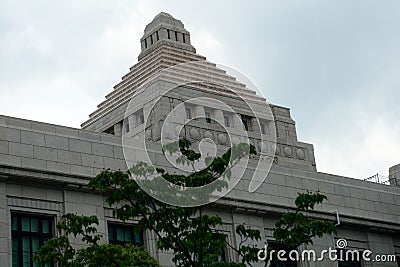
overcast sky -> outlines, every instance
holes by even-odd
[[[95,0],[75,1],[1,1],[0,3],[0,114],[34,120],[75,127],[79,127],[119,80],[137,60],[144,28],[160,11],[168,12],[183,22],[191,34],[192,43],[199,53],[211,61],[233,67],[251,79],[261,90],[269,102],[291,108],[292,117],[296,122],[299,140],[313,144],[315,149],[317,170],[362,179],[377,173],[387,176],[389,167],[400,163],[400,1],[318,1],[244,1],[233,3],[229,1],[106,1]]]

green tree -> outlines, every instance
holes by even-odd
[[[302,245],[313,244],[313,239],[316,237],[321,237],[326,234],[336,233],[336,229],[333,222],[329,221],[311,218],[310,214],[314,209],[316,205],[321,203],[328,198],[324,195],[323,195],[318,192],[308,192],[306,193],[299,193],[295,201],[296,211],[289,211],[283,214],[280,219],[276,221],[273,233],[277,247],[268,247],[266,252],[265,249],[260,257],[265,257],[265,266],[269,266],[274,262],[279,265],[279,260],[277,256],[277,251],[282,249],[291,251],[292,250],[297,250]],[[271,252],[275,249],[275,253]]]
[[[114,216],[124,221],[130,219],[136,219],[142,229],[151,229],[157,236],[157,247],[162,250],[172,250],[174,263],[178,266],[189,267],[212,266],[243,266],[257,260],[257,247],[242,245],[237,251],[241,258],[241,263],[233,263],[221,262],[221,254],[228,245],[226,236],[217,228],[222,225],[222,219],[217,216],[212,216],[205,213],[205,206],[189,207],[180,207],[169,205],[146,193],[137,183],[137,179],[142,179],[141,182],[154,186],[166,180],[173,184],[187,188],[203,186],[214,182],[213,187],[206,192],[202,191],[200,195],[195,191],[182,201],[200,200],[209,197],[214,190],[221,190],[227,187],[227,180],[231,175],[231,169],[242,159],[256,154],[254,146],[242,143],[233,146],[220,157],[206,159],[207,167],[199,171],[195,171],[187,175],[181,174],[171,174],[162,169],[156,169],[142,162],[135,165],[127,172],[117,171],[118,172],[104,171],[89,181],[89,186],[104,193],[108,204],[112,207]],[[169,144],[163,148],[163,152],[173,154],[180,151],[181,155],[177,159],[177,163],[191,165],[200,158],[201,154],[190,149],[191,143],[186,139],[182,139],[177,142]],[[238,235],[244,240],[261,240],[260,232],[249,229],[240,225],[237,230]],[[155,195],[163,198],[174,197],[174,191],[165,190],[151,192]],[[155,178],[146,180],[145,178],[157,174]]]
[[[211,216],[204,213],[205,206],[191,207],[182,207],[172,206],[159,201],[144,191],[135,180],[142,178],[141,182],[157,185],[163,179],[186,188],[202,186],[217,181],[212,189],[205,194],[197,195],[196,192],[189,196],[189,200],[203,198],[209,196],[213,190],[221,190],[227,186],[226,180],[230,178],[232,168],[242,159],[256,154],[255,148],[243,143],[234,146],[221,156],[214,159],[206,159],[207,167],[200,171],[195,171],[189,175],[169,173],[162,169],[156,169],[144,163],[135,164],[127,173],[120,171],[115,172],[104,171],[90,181],[89,186],[104,193],[108,204],[112,207],[114,216],[122,220],[137,219],[141,228],[153,230],[157,237],[157,247],[162,250],[172,250],[174,263],[178,266],[188,267],[213,266],[251,266],[259,260],[257,254],[260,249],[253,245],[247,245],[246,241],[261,241],[260,232],[240,224],[235,230],[240,238],[238,247],[228,243],[225,235],[217,229],[222,225],[222,219],[217,216]],[[309,220],[302,212],[308,210],[312,210],[316,204],[321,203],[326,197],[318,193],[314,194],[305,193],[300,195],[296,200],[297,211],[293,213],[287,212],[277,223],[274,235],[277,241],[287,244],[292,247],[305,243],[310,243],[312,237],[331,233],[335,230],[331,222]],[[184,138],[176,142],[163,147],[163,152],[173,154],[181,151],[181,156],[177,158],[177,163],[191,165],[200,158],[201,154],[190,149],[191,143]],[[228,245],[239,255],[240,263],[220,262],[221,254]],[[163,198],[174,197],[175,191],[166,189],[161,192],[153,191],[152,194]],[[146,180],[147,176],[153,176],[159,174],[154,179]]]
[[[49,266],[50,263],[57,263],[59,267],[97,267],[101,266],[116,267],[124,266],[129,267],[160,267],[156,260],[142,247],[130,245],[123,246],[112,244],[98,244],[101,237],[97,232],[96,225],[98,225],[98,220],[96,216],[80,216],[69,213],[62,217],[61,221],[57,225],[58,236],[50,239],[43,245],[35,255],[34,260],[39,262],[39,266]],[[69,241],[69,236],[80,236],[82,241],[86,243],[86,247],[79,249],[74,249]]]
[[[327,197],[317,192],[316,193],[308,192],[306,193],[299,193],[295,201],[296,208],[295,212],[288,212],[282,215],[282,217],[276,222],[274,232],[274,237],[277,241],[291,249],[296,249],[301,245],[313,244],[313,237],[321,237],[326,234],[336,233],[336,229],[334,225],[331,221],[327,221],[309,218],[305,213],[314,210],[315,205],[322,203]]]

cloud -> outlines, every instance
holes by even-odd
[[[381,175],[388,177],[388,168],[398,163],[398,151],[400,151],[400,125],[393,123],[392,118],[383,116],[380,114],[369,112],[365,109],[359,109],[352,114],[351,119],[352,127],[341,127],[340,122],[336,124],[335,130],[329,135],[325,137],[321,136],[315,138],[314,146],[316,155],[317,167],[319,171],[327,172],[360,179],[364,179],[378,173]]]
[[[217,54],[222,51],[221,50],[223,47],[222,42],[210,32],[203,29],[200,29],[202,30],[192,32],[191,35],[191,43],[197,48],[198,52],[199,53],[205,56],[212,54]]]

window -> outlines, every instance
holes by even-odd
[[[224,248],[220,251],[220,255],[218,257],[218,261],[221,262],[225,262],[227,261],[227,257],[226,253],[227,255],[226,247]]]
[[[127,133],[130,131],[129,122],[129,121],[126,117],[126,120],[125,118],[123,122],[124,128],[124,132]]]
[[[167,38],[170,39],[170,31],[171,30],[167,29]]]
[[[290,249],[287,247],[274,242],[268,241],[268,250],[269,252],[273,250],[275,250],[272,259],[270,266],[271,267],[297,267],[297,265],[296,261],[290,259],[288,255],[289,255]],[[277,256],[278,252],[278,251],[282,250],[286,252],[282,257],[288,260],[285,261],[280,261]],[[270,255],[269,253],[267,254]]]
[[[104,133],[115,135],[114,128],[114,126],[111,126],[111,127],[105,130]]]
[[[48,217],[26,214],[11,213],[11,217],[12,223],[11,227],[12,237],[12,267],[28,267],[39,266],[38,262],[32,262],[33,256],[44,242],[52,237],[52,219]]]
[[[137,126],[143,124],[144,122],[144,118],[143,109],[142,109],[138,111],[137,111],[135,115],[136,117],[136,124]]]
[[[349,250],[337,249],[337,255],[339,259],[338,262],[338,267],[361,267],[361,263],[360,258],[357,258],[355,254],[354,256],[352,253],[347,253],[347,256],[346,253]],[[360,255],[363,253],[361,252],[358,254]],[[345,260],[340,260],[340,259],[344,259]]]
[[[247,116],[242,115],[241,117],[242,119],[243,126],[246,131],[251,131],[251,118]]]
[[[175,33],[175,40],[178,41],[178,34],[176,30]]]
[[[128,243],[140,246],[144,245],[143,244],[143,234],[140,228],[136,226],[129,225],[115,224],[108,224],[108,235],[109,243],[116,244],[120,244],[122,245]]]
[[[184,32],[183,34],[182,32],[183,42],[184,43],[186,43],[185,36]]]
[[[352,261],[338,261],[338,267],[361,267],[361,263],[360,260],[356,260]]]
[[[145,39],[145,47],[146,49],[148,45],[147,44],[147,39]]]
[[[242,119],[243,125],[245,130],[248,131],[249,131],[249,124],[248,120],[244,119]]]
[[[233,117],[232,113],[223,112],[224,122],[225,127],[234,127],[233,122]]]
[[[157,42],[159,39],[159,34],[157,30],[156,35]]]
[[[266,134],[266,127],[265,123],[260,123],[260,130],[262,134]]]
[[[150,37],[151,45],[153,45],[153,36],[151,34]]]
[[[188,119],[192,119],[193,115],[192,113],[193,113],[191,108],[190,107],[186,107],[186,118]]]
[[[230,117],[228,115],[224,115],[224,124],[226,127],[230,127],[231,123],[230,122]]]
[[[211,112],[210,111],[206,111],[205,113],[206,123],[211,123]]]
[[[143,114],[139,114],[138,119],[138,123],[139,125],[144,123],[144,115]]]

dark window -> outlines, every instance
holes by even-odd
[[[184,43],[186,43],[185,36],[184,32],[183,34],[182,32],[183,42]]]
[[[230,127],[230,117],[228,115],[224,115],[224,123],[226,127]]]
[[[207,111],[205,113],[206,123],[211,123],[211,113]]]
[[[141,114],[139,116],[138,122],[139,120],[139,124],[143,124],[144,122],[144,116],[145,115]]]
[[[140,246],[144,245],[143,244],[143,234],[140,228],[136,226],[131,225],[113,224],[108,224],[108,235],[109,243],[117,244],[121,244],[122,245],[128,243]]]
[[[151,44],[153,44],[153,37],[154,36],[150,35]]]
[[[361,267],[361,263],[360,258],[357,259],[356,255],[353,255],[353,253],[345,253],[349,250],[338,249],[337,251],[338,263],[338,267]],[[361,257],[362,253],[361,251],[359,254],[359,257]]]
[[[338,263],[338,267],[361,267],[361,262],[359,261],[339,261]]]
[[[249,130],[249,126],[248,128],[249,125],[248,121],[246,119],[242,119],[243,125],[245,130],[248,131]]]
[[[171,30],[167,29],[167,38],[170,39],[170,31]]]
[[[242,120],[243,126],[246,131],[251,131],[251,118],[243,115],[241,116]]]
[[[226,251],[226,247],[222,249],[218,258],[218,261],[221,262],[226,262],[227,260]]]
[[[114,128],[114,126],[111,126],[111,127],[105,130],[104,133],[115,135]]]
[[[159,34],[157,30],[156,35],[157,42],[159,39]]]
[[[175,40],[178,41],[178,34],[176,30],[175,33]]]
[[[143,109],[140,110],[135,113],[136,119],[136,126],[140,125],[144,123],[144,118]]]
[[[268,241],[268,250],[269,252],[273,250],[275,251],[272,258],[270,267],[297,267],[297,265],[296,261],[292,260],[289,258],[289,254],[291,250],[287,247],[285,246],[274,242]],[[285,251],[285,253],[282,257],[288,260],[284,261],[280,261],[277,257],[277,252],[281,250]]]
[[[26,214],[12,213],[11,218],[12,222],[11,226],[12,238],[12,267],[28,267],[39,266],[38,262],[32,262],[33,256],[46,241],[52,237],[52,218],[43,216]]]
[[[145,39],[145,48],[147,48],[147,39]]]

